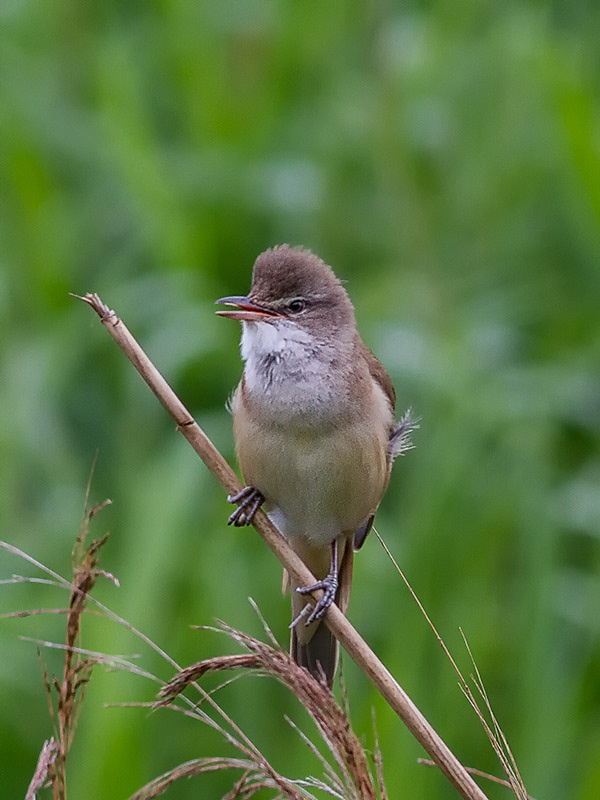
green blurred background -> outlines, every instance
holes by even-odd
[[[464,671],[471,669],[457,630],[462,625],[530,793],[540,800],[600,797],[600,434],[600,7],[594,2],[333,2],[266,0],[102,2],[4,0],[0,5],[0,279],[1,347],[0,536],[66,576],[82,513],[86,483],[98,450],[90,500],[114,500],[92,525],[95,536],[111,529],[101,566],[119,576],[121,589],[102,582],[95,594],[183,664],[232,649],[222,637],[189,629],[218,617],[259,636],[262,629],[246,598],[253,596],[282,642],[287,641],[288,600],[280,595],[280,568],[254,532],[227,529],[225,496],[89,310],[67,295],[95,290],[121,315],[213,440],[233,463],[230,421],[223,404],[240,375],[237,324],[214,317],[214,298],[247,291],[254,256],[275,242],[303,243],[324,257],[348,283],[363,337],[392,373],[401,409],[411,406],[423,420],[414,451],[398,461],[377,524]],[[149,700],[156,689],[148,680],[99,668],[89,687],[69,764],[71,798],[125,798],[147,780],[189,758],[233,753],[217,735],[175,713],[104,707],[106,703]],[[447,662],[399,578],[372,536],[357,561],[350,617],[464,763],[498,774],[496,759]],[[3,798],[23,798],[44,738],[51,733],[35,646],[18,635],[62,641],[64,618],[37,617],[0,623],[0,780]],[[293,697],[269,680],[244,678],[222,693],[222,702],[278,769],[292,778],[323,772],[283,718],[306,722]],[[343,659],[354,725],[372,748],[371,709],[375,708],[390,797],[451,798],[457,794],[434,770],[415,764],[422,751],[348,660]],[[172,670],[118,625],[88,617],[82,645],[109,653],[140,654],[140,665],[167,679]],[[41,586],[0,586],[0,611],[66,604],[66,593]],[[168,798],[221,797],[234,777],[211,775],[174,786]],[[0,577],[41,572],[0,551]],[[60,653],[44,653],[48,669],[60,672]],[[489,797],[507,797],[507,790],[485,784]]]

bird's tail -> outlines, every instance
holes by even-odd
[[[291,655],[298,664],[306,668],[316,679],[321,679],[324,675],[328,685],[332,686],[338,659],[339,647],[337,640],[321,619],[307,627],[301,619],[291,632]],[[342,612],[346,613],[349,601],[353,561],[353,549],[351,543],[345,538],[339,540],[339,584],[335,599],[336,603]],[[328,558],[324,560],[321,553],[318,558],[306,558],[306,553],[300,554],[318,580],[324,578],[329,568]],[[308,602],[312,602],[310,596],[304,596],[296,592],[297,584],[291,580],[292,613],[295,620]],[[323,561],[328,565],[323,568]],[[317,556],[316,552],[309,555]],[[324,548],[328,553],[330,548]]]

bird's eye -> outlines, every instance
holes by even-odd
[[[296,298],[289,303],[288,306],[289,311],[295,314],[302,312],[305,308],[306,304],[304,300],[300,298]]]

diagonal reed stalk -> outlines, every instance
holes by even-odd
[[[456,757],[383,664],[335,605],[327,611],[325,622],[349,655],[384,698],[436,764],[465,800],[486,800],[486,796]],[[122,321],[95,293],[83,296],[73,295],[87,304],[96,312],[105,328],[121,348],[161,403],[177,424],[177,428],[185,437],[209,469],[230,495],[241,491],[242,485],[229,465],[166,382]],[[265,542],[295,581],[302,585],[312,585],[316,580],[264,513],[258,512],[254,518],[253,525]],[[314,594],[317,600],[322,594],[318,589]]]

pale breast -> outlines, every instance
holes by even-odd
[[[267,424],[306,429],[334,424],[346,413],[346,387],[343,376],[338,375],[331,365],[336,354],[334,349],[322,342],[316,342],[306,331],[283,320],[276,324],[260,323],[244,323],[241,344],[242,355],[245,362],[244,377],[245,389],[255,415],[260,415]]]
[[[238,459],[246,482],[260,490],[266,497],[266,508],[283,534],[290,538],[302,536],[318,544],[326,544],[344,532],[354,532],[376,509],[388,483],[387,433],[389,422],[381,419],[378,394],[374,391],[372,413],[341,427],[326,427],[298,430],[293,427],[259,424],[241,401],[236,404],[234,420]]]
[[[238,458],[246,482],[260,490],[266,497],[265,507],[284,535],[291,538],[303,537],[317,544],[326,544],[341,534],[355,532],[376,509],[386,488],[389,476],[388,439],[394,415],[389,400],[370,370],[356,334],[329,343],[286,321],[276,323],[244,323],[241,349],[245,363],[244,378],[233,400],[234,428]]]

